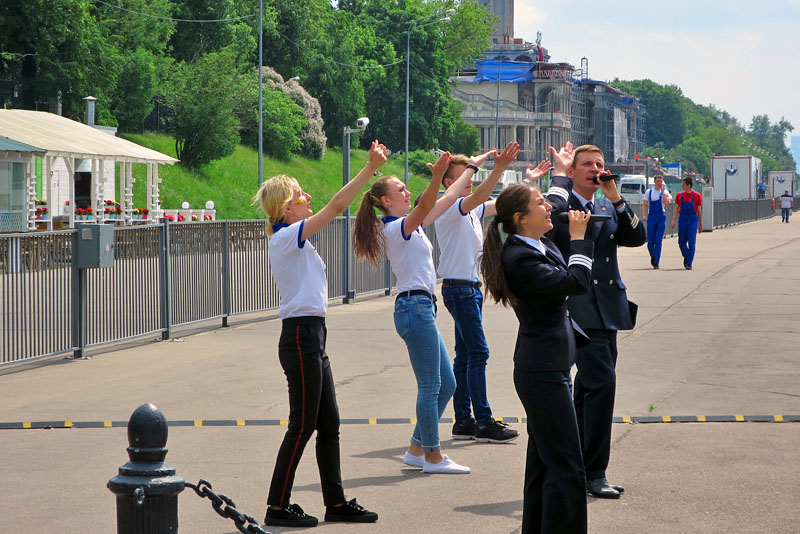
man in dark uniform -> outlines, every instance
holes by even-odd
[[[546,198],[553,206],[551,217],[555,227],[547,234],[566,257],[569,253],[569,227],[558,222],[560,213],[570,210],[581,210],[611,216],[611,221],[590,223],[586,235],[594,244],[594,258],[590,288],[586,294],[568,299],[569,314],[591,339],[589,345],[577,349],[577,373],[574,384],[574,401],[583,453],[588,492],[595,497],[617,499],[624,490],[622,486],[608,484],[606,473],[610,454],[611,428],[616,390],[617,330],[631,330],[634,326],[636,305],[628,301],[625,286],[621,279],[617,259],[617,246],[637,247],[646,243],[646,227],[620,195],[614,180],[603,181],[598,178],[611,173],[605,169],[603,152],[595,145],[584,145],[574,149],[570,142],[560,150],[550,149],[553,157],[554,175]],[[605,198],[595,200],[594,195],[600,188]]]

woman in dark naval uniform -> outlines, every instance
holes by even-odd
[[[575,359],[575,346],[587,339],[568,316],[566,301],[568,296],[585,293],[590,282],[593,248],[592,242],[584,238],[590,214],[575,210],[568,212],[572,251],[567,263],[553,242],[542,236],[553,227],[550,217],[552,207],[537,188],[526,184],[517,184],[504,189],[496,201],[497,214],[488,229],[483,248],[482,271],[488,292],[496,302],[512,306],[520,323],[514,355],[514,384],[527,416],[528,442],[524,486],[522,534],[551,533],[579,534],[587,531],[587,513],[585,479],[576,417],[571,396],[570,369]],[[508,236],[503,244],[500,233],[500,225]]]

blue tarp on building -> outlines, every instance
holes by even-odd
[[[533,78],[531,71],[531,63],[521,62],[514,62],[486,60],[480,60],[476,62],[477,73],[474,82],[479,83],[483,81],[494,82],[498,82],[498,74],[500,82],[525,83],[530,82]]]

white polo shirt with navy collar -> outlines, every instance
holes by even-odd
[[[436,280],[436,274],[432,257],[432,245],[420,226],[413,230],[407,237],[403,237],[403,230],[410,232],[402,227],[407,217],[399,218],[388,216],[383,218],[384,225],[383,230],[386,253],[397,281],[398,291],[423,290],[434,295]]]
[[[444,279],[479,281],[480,261],[482,249],[483,232],[481,222],[485,212],[485,204],[481,204],[469,212],[464,213],[460,208],[465,197],[462,197],[449,208],[435,222],[435,227],[440,250],[438,273]]]
[[[284,224],[273,225],[274,234],[269,239],[268,246],[270,267],[280,295],[279,317],[282,319],[308,316],[325,317],[328,303],[328,292],[325,263],[308,240],[301,240],[305,219],[290,225]]]

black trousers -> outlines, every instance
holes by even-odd
[[[345,502],[340,466],[339,425],[340,421],[329,359],[325,351],[327,331],[323,317],[297,317],[283,320],[278,350],[280,363],[287,378],[290,410],[287,430],[279,450],[272,478],[267,505],[283,508],[289,504],[296,469],[305,447],[313,432],[317,430],[316,455],[325,506],[339,505]]]
[[[536,372],[514,369],[514,381],[516,390],[526,412],[527,420],[528,443],[525,472],[522,534],[583,534],[587,532],[587,503],[584,471],[575,413],[570,391],[570,377],[568,371],[556,371]]]
[[[574,401],[584,460],[584,464],[587,480],[593,480],[606,477],[606,470],[609,464],[612,421],[615,401],[616,381],[615,367],[617,360],[617,330],[607,330],[585,329],[586,334],[591,338],[589,344],[577,350],[577,372],[574,385]]]

